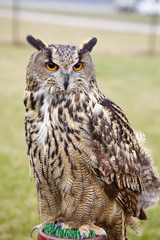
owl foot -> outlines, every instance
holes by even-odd
[[[75,223],[71,222],[66,222],[68,223],[61,222],[62,219],[58,220],[55,220],[55,221],[52,226],[53,227],[55,227],[54,232],[55,232],[58,227],[61,227],[63,229],[72,229],[77,228],[77,224],[76,226]]]
[[[94,231],[96,236],[102,235],[106,238],[104,239],[107,240],[108,238],[107,234],[104,229],[93,224],[89,224],[91,225],[81,225],[79,228],[79,229],[81,236],[81,240],[83,240],[83,239],[88,237],[90,230]]]
[[[47,221],[46,224],[49,223],[53,223],[53,226],[52,224],[53,228],[58,222],[63,222],[63,218],[61,217],[57,217],[56,219],[52,219]]]
[[[39,225],[34,226],[31,231],[30,233],[31,239],[32,237],[34,230],[38,229],[39,230],[42,226],[43,228],[43,224],[39,224]]]

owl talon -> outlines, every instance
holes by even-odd
[[[62,228],[63,229],[64,229],[64,225],[66,224],[62,223],[58,223],[55,225],[54,234],[56,232],[57,228],[61,226]]]
[[[58,222],[58,219],[57,221],[56,219],[52,225],[53,228]]]
[[[83,231],[81,235],[81,240],[83,240],[85,237],[87,233],[86,231]]]
[[[104,234],[105,240],[109,239],[108,238],[108,236],[106,232]]]
[[[34,231],[34,230],[38,229],[39,230],[41,228],[42,224],[40,224],[35,226],[31,229],[30,233],[31,239]]]

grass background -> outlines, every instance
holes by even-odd
[[[66,43],[78,45],[92,36],[98,37],[98,43],[92,54],[95,63],[98,83],[100,89],[106,96],[117,103],[125,112],[131,124],[136,130],[140,130],[146,134],[147,140],[146,144],[152,151],[152,155],[159,174],[160,170],[159,152],[160,144],[160,69],[159,47],[160,37],[157,38],[157,56],[148,56],[148,36],[135,34],[118,33],[78,28],[60,26],[48,24],[43,24],[24,22],[20,22],[20,45],[13,45],[11,42],[11,23],[10,19],[0,18],[0,88],[0,191],[0,239],[3,240],[19,239],[30,240],[29,233],[32,227],[40,223],[37,206],[36,194],[33,181],[31,182],[29,176],[29,169],[26,154],[26,149],[24,137],[24,117],[25,113],[23,103],[23,94],[25,87],[25,75],[26,67],[30,57],[34,50],[25,43],[25,37],[28,33],[43,39],[48,43]],[[146,211],[150,221],[142,223],[144,233],[142,237],[137,237],[129,230],[129,239],[136,240],[160,240],[160,203]],[[34,239],[36,239],[36,233],[34,233]]]

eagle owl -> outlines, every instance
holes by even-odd
[[[121,108],[103,95],[98,88],[96,80],[94,65],[90,53],[97,42],[97,38],[93,38],[79,47],[68,45],[55,44],[47,45],[39,39],[29,35],[27,40],[37,51],[32,55],[27,68],[24,102],[26,110],[25,123],[25,132],[29,162],[33,172],[38,201],[40,219],[43,223],[56,220],[65,228],[79,228],[82,238],[87,237],[89,229],[94,230],[97,235],[108,235],[109,240],[127,240],[126,226],[128,225],[137,235],[141,234],[139,220],[147,220],[144,209],[156,203],[160,194],[160,179],[153,167],[152,160],[144,148],[142,142],[133,130]]]

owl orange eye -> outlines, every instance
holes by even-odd
[[[46,68],[51,71],[54,71],[58,69],[58,65],[53,62],[47,62],[46,64]]]
[[[81,70],[83,65],[83,63],[81,62],[79,62],[73,66],[73,69],[77,71]]]

